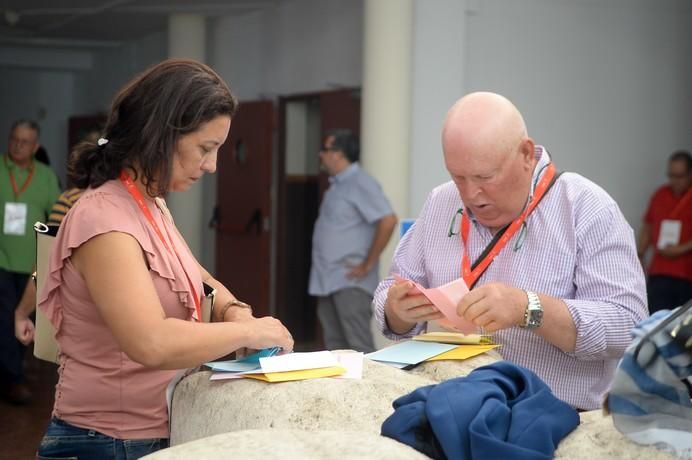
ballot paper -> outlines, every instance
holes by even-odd
[[[398,367],[404,367],[410,365],[415,365],[432,357],[448,351],[454,349],[457,345],[431,342],[411,341],[403,341],[396,344],[365,355],[369,359]],[[396,365],[398,362],[401,366]]]
[[[454,344],[481,344],[485,337],[480,334],[467,334],[445,331],[436,331],[434,332],[429,332],[417,335],[412,338],[414,341],[421,341]]]
[[[335,356],[329,351],[319,351],[317,352],[291,353],[283,355],[267,357],[263,357],[259,359],[262,373],[286,372],[291,371],[339,366],[339,363]]]
[[[489,351],[498,346],[494,344],[465,344],[461,345],[412,340],[398,343],[398,344],[364,355],[368,358],[396,368],[405,368],[412,367],[422,362],[428,361],[447,360],[461,360],[470,358]]]
[[[252,378],[270,382],[278,382],[326,377],[334,377],[350,379],[362,379],[363,353],[345,351],[341,352],[319,351],[320,352],[292,353],[278,356],[260,357],[256,368],[247,370],[225,371],[225,369],[237,367],[238,362],[210,363],[206,364],[215,371],[209,380],[220,380],[244,378]]]
[[[427,361],[454,360],[463,360],[485,353],[499,346],[494,344],[482,345],[460,345],[450,351],[437,355],[426,360]]]
[[[422,294],[444,315],[444,319],[438,320],[441,326],[447,329],[453,329],[465,333],[474,333],[478,330],[477,326],[461,317],[457,313],[457,306],[465,294],[469,292],[467,285],[462,278],[460,278],[451,282],[436,288],[426,288],[418,283],[414,282],[414,287],[407,294],[414,295]],[[398,282],[404,282],[408,281],[395,274],[394,277]]]
[[[260,358],[273,356],[280,352],[280,347],[273,347],[258,351],[241,359],[223,361],[209,362],[204,365],[218,372],[246,372],[261,369]]]

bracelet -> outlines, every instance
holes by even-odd
[[[221,321],[223,321],[226,313],[229,308],[233,306],[237,306],[237,307],[249,309],[252,314],[252,307],[248,304],[237,299],[233,299],[226,303],[222,308],[220,313],[221,319]]]

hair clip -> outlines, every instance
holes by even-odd
[[[103,146],[109,142],[109,140],[105,138],[99,138],[97,141],[98,146]]]

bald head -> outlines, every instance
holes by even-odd
[[[515,106],[506,98],[498,94],[487,92],[475,92],[467,95],[458,100],[449,111],[445,120],[442,136],[443,146],[446,152],[449,145],[453,150],[476,151],[482,155],[497,152],[506,152],[516,145],[524,138],[528,137],[526,127],[522,116]]]
[[[515,106],[503,96],[488,92],[469,93],[457,101],[449,111],[445,120],[442,135],[445,164],[460,193],[462,200],[483,224],[493,228],[504,225],[516,217],[524,206],[530,187],[531,177],[535,164],[534,143],[528,136],[523,118]]]

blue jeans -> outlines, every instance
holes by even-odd
[[[93,430],[73,426],[57,418],[53,417],[37,451],[37,459],[42,460],[63,459],[134,460],[154,452],[168,447],[168,438],[122,440],[110,437]]]

